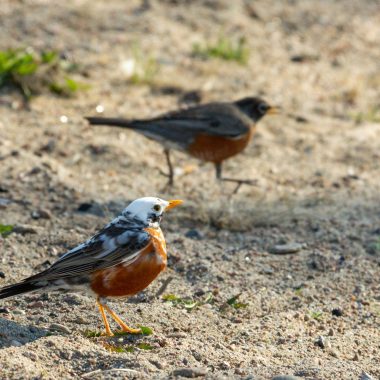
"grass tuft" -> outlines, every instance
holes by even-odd
[[[132,57],[123,63],[123,68],[127,76],[130,83],[136,85],[153,85],[160,68],[157,59],[150,55],[146,55],[136,43],[132,50]]]
[[[366,122],[371,122],[375,123],[380,122],[380,108],[378,107],[373,107],[368,110],[368,111],[364,112],[360,112],[352,114],[350,114],[351,119],[358,125],[363,123]]]
[[[98,331],[92,330],[86,329],[88,330],[86,330],[82,333],[84,337],[89,338],[99,337],[103,334],[102,333]]]
[[[247,64],[249,57],[249,50],[247,46],[246,41],[244,37],[240,37],[236,42],[226,37],[222,36],[214,43],[206,43],[205,45],[195,44],[193,46],[193,55],[204,59],[215,58],[222,59],[228,61],[235,61],[243,65]]]
[[[213,299],[212,293],[208,293],[205,298],[204,300],[197,300],[186,298],[182,298],[173,294],[168,294],[163,296],[162,299],[167,302],[169,302],[174,306],[181,307],[185,309],[189,312],[198,307],[205,304],[211,303]]]
[[[241,293],[238,294],[232,297],[226,301],[227,304],[235,309],[237,309],[246,308],[248,305],[248,303],[246,303],[238,302],[238,300],[241,295]]]
[[[323,312],[319,311],[312,311],[314,312],[310,312],[310,314],[311,318],[312,318],[319,321],[323,319]]]
[[[30,48],[25,49],[9,49],[0,51],[0,88],[7,86],[13,86],[20,90],[27,101],[33,96],[46,91],[46,90],[63,96],[71,96],[80,91],[88,88],[89,86],[79,82],[67,75],[76,70],[77,66],[63,58],[56,51],[49,51],[37,52]]]
[[[0,235],[5,238],[7,236],[13,231],[13,226],[11,225],[6,225],[0,224]]]

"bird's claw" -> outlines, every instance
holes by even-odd
[[[234,179],[232,178],[221,178],[221,181],[231,182],[236,183],[236,187],[233,192],[232,194],[236,194],[242,185],[257,186],[258,182],[255,178],[255,180]]]

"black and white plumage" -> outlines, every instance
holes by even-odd
[[[67,286],[71,289],[88,285],[92,274],[96,271],[113,267],[121,263],[126,266],[134,262],[142,251],[151,242],[152,236],[145,230],[148,228],[159,229],[159,223],[163,213],[182,201],[165,201],[161,199],[152,197],[138,199],[131,203],[121,214],[88,240],[67,252],[47,269],[37,274],[27,278],[17,284],[4,287],[0,289],[0,299],[5,298],[32,291],[48,288],[63,288]]]

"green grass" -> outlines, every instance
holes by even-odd
[[[101,332],[87,329],[83,332],[83,336],[87,338],[92,338],[99,337],[103,334]]]
[[[64,59],[55,51],[49,51],[37,52],[32,49],[29,48],[25,49],[9,49],[0,51],[0,88],[7,86],[14,86],[22,93],[27,100],[41,92],[47,91],[66,96],[71,96],[80,91],[88,88],[88,85],[78,82],[68,75],[77,69],[77,65]]]
[[[193,55],[205,59],[213,58],[217,58],[228,61],[235,61],[243,65],[247,64],[249,57],[249,50],[247,46],[246,41],[244,37],[239,38],[236,42],[224,36],[221,36],[216,42],[212,43],[206,43],[205,45],[197,44],[193,44]]]
[[[177,296],[173,294],[167,294],[162,297],[165,301],[169,302],[173,305],[182,307],[188,310],[189,311],[193,310],[194,308],[200,305],[200,303],[191,299],[185,299]]]
[[[378,107],[373,107],[368,110],[369,111],[364,112],[360,112],[352,114],[350,116],[356,124],[361,124],[364,122],[372,122],[376,123],[380,122],[380,108]]]
[[[149,327],[145,326],[138,326],[141,330],[141,335],[143,335],[148,336],[153,334],[153,329]],[[122,331],[114,331],[115,336],[119,336],[130,335],[130,333]],[[135,335],[137,334],[132,334]]]
[[[299,297],[301,297],[303,294],[303,290],[302,286],[298,286],[300,287],[296,287],[294,290],[294,293]]]
[[[0,224],[0,235],[3,237],[5,237],[9,235],[13,230],[13,226],[11,225],[6,225]]]
[[[138,85],[144,85],[142,84],[150,85],[154,84],[154,81],[159,71],[160,67],[158,63],[157,59],[150,55],[146,55],[141,49],[138,44],[134,44],[132,51],[132,57],[131,61],[134,66],[129,81],[131,84]]]
[[[319,311],[314,311],[310,312],[311,319],[312,318],[319,321],[323,319],[323,312]]]
[[[380,252],[380,236],[379,238],[378,236],[377,241],[371,242],[371,244],[369,246],[369,253],[374,254],[376,254]]]
[[[167,294],[162,297],[163,301],[169,302],[174,306],[180,307],[185,309],[189,312],[198,307],[205,304],[212,303],[213,297],[211,293],[208,293],[205,298],[206,299],[201,300],[197,300],[186,298],[182,298],[173,294]]]
[[[248,306],[248,303],[237,302],[241,294],[239,294],[237,295],[232,297],[226,301],[227,305],[228,305],[234,308],[234,309],[238,309],[245,308]]]
[[[86,329],[83,333],[84,336],[88,338],[93,338],[102,336],[102,333],[98,331]],[[148,336],[153,334],[153,329],[149,327],[145,326],[139,326],[139,327],[141,330],[141,335]],[[114,335],[117,336],[121,336],[130,335],[130,333],[121,331],[114,331]]]

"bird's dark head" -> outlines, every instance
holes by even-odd
[[[257,121],[267,114],[276,114],[280,111],[278,107],[274,107],[270,105],[264,100],[258,97],[246,97],[235,102],[239,109],[246,114],[252,119],[256,122]]]

